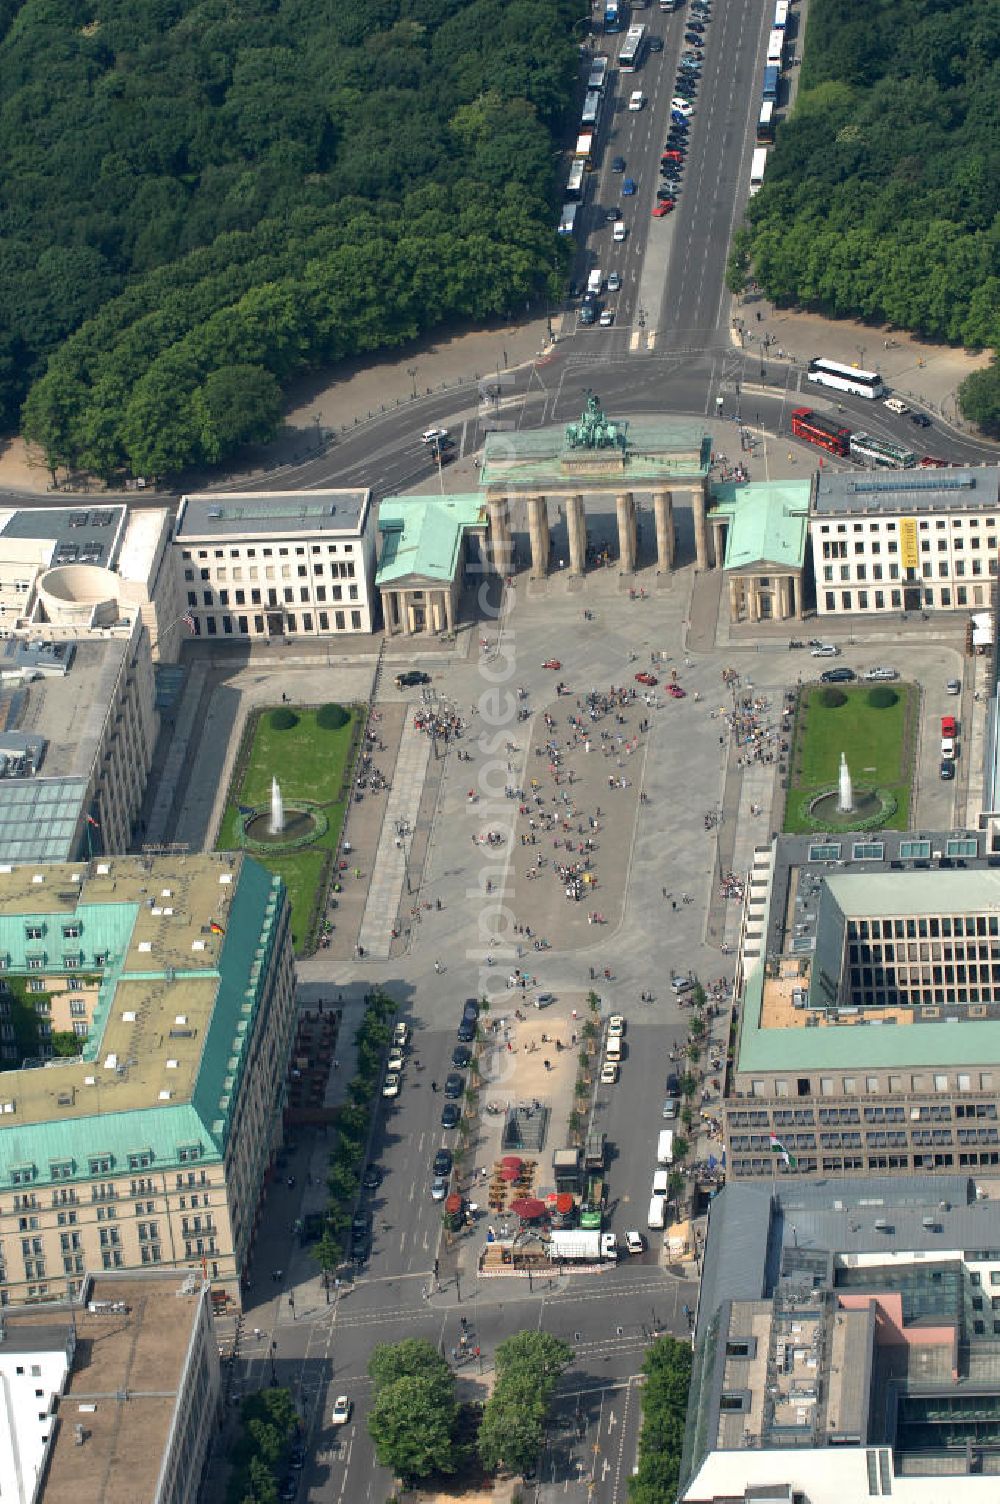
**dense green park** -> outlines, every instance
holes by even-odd
[[[816,0],[810,6],[794,113],[778,130],[762,189],[749,203],[749,229],[737,240],[735,262],[751,269],[767,295],[779,304],[805,306],[831,315],[882,321],[936,340],[996,350],[1000,345],[1000,109],[996,14],[992,0],[869,0]],[[977,422],[1000,424],[1000,382],[995,367],[963,393],[963,405]]]
[[[29,0],[0,2],[0,425],[15,428],[25,396],[24,427],[53,467],[79,465],[102,476],[173,474],[189,464],[222,460],[245,441],[267,439],[280,420],[281,392],[293,377],[355,355],[397,347],[449,321],[484,320],[518,310],[559,286],[566,248],[556,236],[559,160],[555,148],[576,80],[580,6],[560,0],[383,0],[363,6],[348,0],[251,0],[235,9],[216,0]]]
[[[357,711],[347,707],[342,726],[323,725],[324,712],[341,707],[290,710],[282,707],[253,716],[247,723],[230,785],[229,796],[215,848],[228,851],[246,845],[258,861],[283,879],[289,894],[293,943],[297,953],[304,953],[314,942],[337,850],[350,790],[350,778],[359,725]],[[290,826],[287,842],[269,848],[266,833],[256,842],[246,812],[261,811],[261,826],[266,825],[273,776],[278,778]],[[308,812],[308,826],[297,840],[292,818],[297,806]]]

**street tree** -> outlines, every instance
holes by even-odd
[[[368,1418],[368,1428],[381,1466],[392,1468],[409,1486],[435,1473],[452,1473],[457,1465],[454,1433],[457,1410],[453,1395],[453,1384],[447,1395],[438,1379],[421,1374],[405,1374],[393,1381],[378,1386]]]

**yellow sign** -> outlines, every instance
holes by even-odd
[[[901,552],[901,564],[904,569],[916,569],[918,564],[917,521],[913,518],[901,518],[899,525]]]

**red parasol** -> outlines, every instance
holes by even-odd
[[[445,1199],[445,1211],[449,1214],[456,1214],[461,1211],[462,1203],[462,1198],[459,1194],[453,1193]]]
[[[512,1167],[519,1171],[523,1165],[523,1161],[520,1157],[512,1155],[502,1157],[501,1164],[504,1168]]]
[[[557,1212],[562,1215],[566,1215],[572,1210],[574,1203],[574,1197],[569,1193],[564,1192],[556,1194],[555,1203]]]
[[[520,1173],[520,1169],[519,1165],[503,1164],[500,1170],[500,1178],[506,1182],[512,1182],[517,1180]]]
[[[509,1208],[523,1220],[536,1220],[545,1215],[545,1205],[543,1201],[533,1197],[525,1197],[514,1200]]]

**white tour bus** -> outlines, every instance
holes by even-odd
[[[870,399],[881,398],[885,392],[881,376],[875,372],[866,371],[822,357],[811,360],[806,378],[814,383]]]

